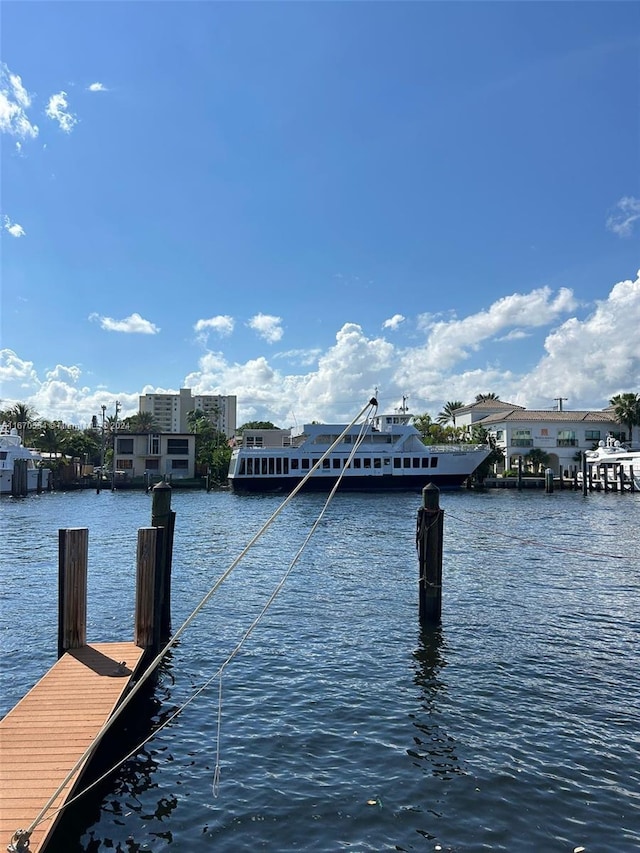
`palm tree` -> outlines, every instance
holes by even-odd
[[[529,452],[526,457],[527,462],[535,473],[539,472],[540,468],[549,466],[550,458],[549,454],[539,448],[534,447]]]
[[[10,418],[14,421],[21,436],[23,443],[25,442],[25,437],[27,430],[33,430],[35,427],[35,422],[39,417],[37,412],[30,405],[22,403],[17,403],[9,410]]]
[[[443,407],[443,409],[438,414],[436,419],[438,424],[445,425],[451,421],[455,425],[455,411],[463,406],[462,401],[448,401]]]
[[[136,414],[126,419],[129,428],[132,432],[143,433],[149,433],[156,432],[158,429],[153,413],[146,411],[141,411]]]
[[[640,425],[640,395],[633,393],[619,394],[610,399],[610,403],[614,408],[614,414],[617,422],[626,426],[629,432],[629,441],[632,441],[632,434],[633,426]]]
[[[481,402],[489,400],[499,400],[499,396],[493,392],[482,394],[477,394],[475,398],[475,402]]]

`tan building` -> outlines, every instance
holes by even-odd
[[[189,412],[200,409],[216,429],[230,438],[234,435],[236,428],[236,414],[237,398],[233,395],[192,395],[191,389],[183,388],[176,394],[160,394],[152,393],[139,396],[139,412],[151,412],[160,433],[185,433],[189,432],[187,416]]]
[[[195,434],[191,433],[125,433],[115,435],[114,470],[130,477],[143,477],[147,474],[154,478],[165,476],[169,479],[189,479],[195,477]]]

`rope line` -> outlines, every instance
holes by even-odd
[[[342,470],[319,516],[292,563],[268,600],[266,605],[219,670],[157,729],[109,770],[66,803],[54,810],[50,809],[61,792],[83,765],[91,758],[107,732],[128,706],[168,652],[172,648],[219,588],[235,569],[253,546],[294,498],[349,431],[361,418],[365,417],[356,443],[347,460],[352,458],[364,437],[369,416],[377,409],[377,401],[372,398],[363,408],[323,454],[256,533],[204,596],[192,612],[159,652],[115,711],[103,725],[90,745],[71,769],[25,832],[28,836],[48,815],[52,816],[62,811],[94,787],[133,755],[184,710],[216,677],[221,676],[226,665],[233,659],[252,632],[278,593],[317,526],[344,475],[347,464]]]
[[[626,560],[625,555],[591,551],[583,549],[563,546],[532,539],[511,534],[506,534],[493,528],[488,527],[468,518],[461,518],[447,510],[447,515],[452,518],[465,524],[469,524],[483,530],[488,533],[492,533],[507,539],[512,539],[530,545],[543,546],[549,549],[563,552],[584,554],[588,556],[599,557],[621,560]]]

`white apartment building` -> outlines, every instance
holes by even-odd
[[[569,477],[580,468],[580,462],[576,457],[578,451],[589,450],[610,434],[622,441],[631,439],[625,427],[617,423],[611,410],[593,411],[544,411],[514,408],[491,414],[475,422],[487,429],[494,438],[497,446],[503,449],[505,456],[504,466],[509,469],[517,469],[520,456],[526,467],[526,457],[531,449],[538,448],[549,455],[549,466],[555,474]]]
[[[237,398],[233,395],[192,395],[191,389],[183,388],[176,394],[160,394],[152,393],[139,396],[139,411],[153,414],[159,433],[185,433],[189,431],[187,416],[193,410],[200,409],[218,431],[230,438],[234,435],[236,428],[236,414]]]
[[[195,435],[191,433],[177,434],[130,433],[132,434],[116,434],[115,439],[115,470],[131,477],[142,478],[146,473],[152,477],[165,476],[171,479],[193,478],[195,469]]]

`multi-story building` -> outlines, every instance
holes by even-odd
[[[191,389],[183,388],[176,394],[160,394],[152,393],[139,396],[139,411],[152,413],[159,432],[166,433],[185,433],[189,431],[187,416],[189,412],[200,409],[217,430],[230,438],[234,435],[236,428],[236,410],[237,398],[233,395],[192,395]]]
[[[464,423],[464,415],[460,420],[456,414],[456,424],[464,425],[475,424],[483,426],[494,438],[497,446],[505,453],[504,468],[517,469],[520,458],[526,466],[526,457],[533,448],[539,449],[548,454],[550,467],[556,475],[571,476],[576,470],[580,470],[579,451],[590,450],[609,435],[624,442],[633,439],[622,425],[617,422],[612,409],[589,411],[565,411],[529,410],[519,407],[506,405],[500,401],[483,401],[484,405],[494,404],[494,411]],[[476,410],[478,404],[456,411]]]
[[[172,479],[194,478],[195,472],[195,435],[191,433],[148,434],[144,433],[128,433],[115,435],[115,470],[131,477],[143,477],[147,474],[154,478],[162,475]]]

